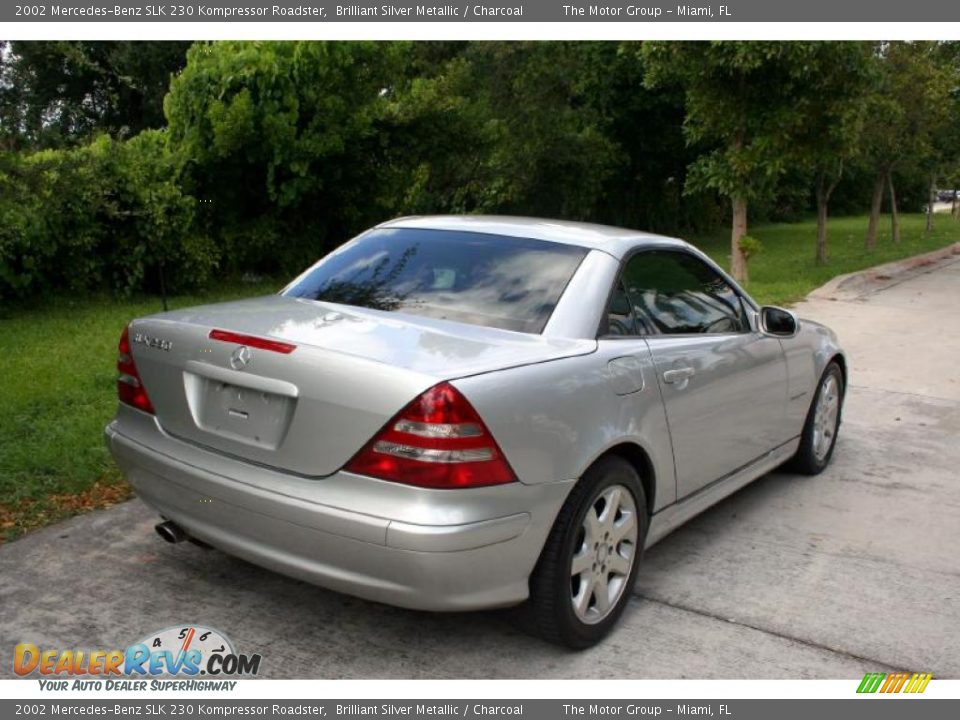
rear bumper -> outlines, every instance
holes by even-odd
[[[229,553],[284,574],[342,592],[403,607],[430,610],[469,610],[521,603],[528,595],[528,578],[572,481],[529,486],[520,483],[474,490],[442,491],[410,487],[341,472],[324,479],[308,479],[268,470],[194,446],[166,435],[152,416],[124,407],[106,430],[108,448],[141,499],[165,517],[179,523],[189,534]]]

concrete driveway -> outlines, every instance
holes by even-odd
[[[835,328],[849,352],[852,377],[842,431],[832,467],[815,479],[774,472],[716,506],[653,548],[647,555],[633,601],[619,629],[600,647],[577,654],[542,643],[515,628],[508,613],[429,615],[368,603],[278,576],[215,551],[163,544],[153,533],[154,516],[137,501],[61,523],[0,548],[0,649],[7,654],[21,640],[58,648],[120,648],[151,631],[180,623],[201,623],[226,631],[241,652],[261,652],[267,677],[525,678],[601,677],[606,678],[859,678],[867,671],[906,670],[932,672],[936,678],[960,676],[960,256],[894,279],[886,275],[808,300],[796,309]],[[0,663],[0,675],[13,672],[10,661]]]

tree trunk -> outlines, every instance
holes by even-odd
[[[161,295],[163,311],[166,312],[169,310],[168,303],[163,262],[159,262],[159,280]]]
[[[960,204],[958,204],[958,195],[955,189],[954,191],[951,203],[951,215],[954,219],[958,219],[960,216]]]
[[[816,250],[815,263],[818,265],[826,265],[828,262],[827,245],[827,229],[828,207],[826,200],[818,197],[817,202],[817,229]]]
[[[926,220],[926,232],[931,232],[934,228],[934,222],[933,218],[934,212],[934,205],[936,201],[936,173],[931,174],[931,179],[929,188],[928,201]]]
[[[817,265],[826,265],[828,261],[827,244],[827,226],[829,201],[832,194],[843,175],[843,163],[841,162],[834,178],[830,180],[827,172],[821,172],[818,177],[816,190],[817,206],[817,239],[815,261]]]
[[[829,194],[826,184],[825,178],[821,175],[818,181],[816,192],[817,206],[817,224],[816,247],[815,263],[818,265],[826,265],[828,260],[827,251],[827,225]]]
[[[899,244],[901,239],[900,234],[900,230],[899,219],[896,196],[892,172],[888,172],[887,176],[887,180],[889,191],[889,196],[891,211],[891,231],[894,244]]]
[[[879,222],[879,218],[882,207],[883,194],[886,177],[886,171],[884,170],[878,174],[875,183],[865,243],[866,249],[871,250],[876,248],[877,227]]]
[[[739,197],[732,197],[732,210],[733,214],[731,240],[731,274],[738,283],[744,284],[749,281],[747,262],[739,244],[740,238],[747,234],[747,202],[745,198]]]

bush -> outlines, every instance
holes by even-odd
[[[148,130],[125,142],[102,143],[109,154],[103,157],[105,180],[114,182],[112,216],[105,218],[112,236],[105,248],[112,286],[128,292],[138,288],[155,290],[162,269],[165,281],[175,289],[203,285],[218,264],[219,250],[209,238],[197,232],[195,220],[197,201],[182,192],[177,175],[177,163],[167,146],[165,132]]]
[[[763,243],[758,239],[749,235],[744,235],[739,238],[738,243],[740,250],[744,257],[745,261],[748,261],[763,250]]]
[[[95,218],[101,201],[97,170],[78,152],[44,151],[25,157],[6,155],[0,175],[0,293],[3,297],[20,296],[37,293],[48,287],[59,287],[77,291],[100,278],[93,251],[99,245],[101,229]]]
[[[140,289],[154,289],[159,283],[161,267],[168,282],[176,288],[204,282],[218,263],[218,251],[210,241],[194,231],[195,199],[182,193],[176,180],[176,165],[161,131],[147,131],[126,142],[103,137],[77,149],[43,151],[23,156],[8,154],[0,158],[0,298],[25,297],[53,289],[81,292],[109,288],[125,293]]]
[[[200,225],[219,240],[231,269],[267,272],[299,270],[358,231],[392,214],[380,201],[394,194],[383,188],[390,173],[385,125],[392,90],[402,78],[407,45],[400,43],[350,42],[226,42],[195,44],[188,53],[188,65],[172,82],[165,104],[172,144],[183,161],[182,182],[201,203]]]

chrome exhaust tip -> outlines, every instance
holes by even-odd
[[[180,543],[188,539],[187,533],[178,525],[172,521],[168,520],[155,525],[155,530],[160,537],[165,541],[172,544]]]

